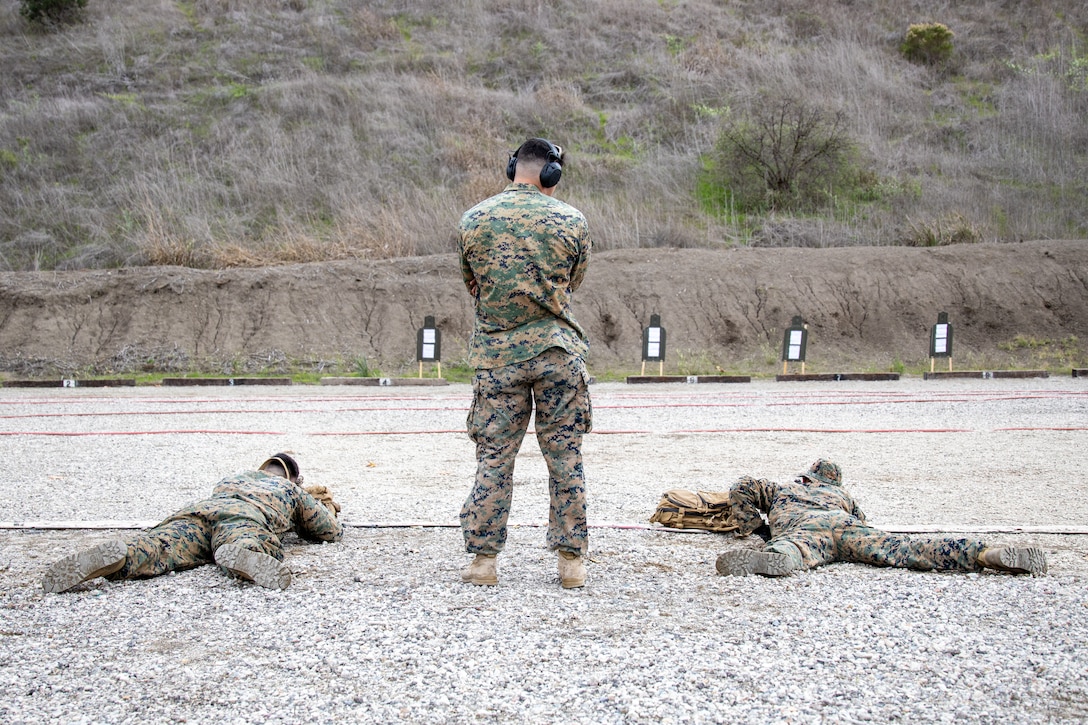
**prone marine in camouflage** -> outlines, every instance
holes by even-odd
[[[475,483],[461,510],[460,518],[466,549],[477,558],[461,575],[465,582],[487,585],[497,584],[494,557],[504,548],[513,489],[514,462],[534,410],[537,439],[549,471],[550,511],[546,545],[559,552],[560,579],[565,587],[582,586],[585,577],[580,558],[587,550],[585,482],[581,453],[582,436],[591,429],[591,411],[585,362],[589,340],[571,312],[571,296],[584,279],[591,249],[588,226],[582,212],[551,196],[562,170],[563,150],[543,139],[530,139],[512,155],[506,171],[512,182],[503,191],[466,211],[459,226],[460,264],[465,285],[475,304],[475,321],[468,357],[475,368],[472,406],[467,419],[467,433],[476,445],[477,469]]]
[[[771,536],[761,549],[740,549],[728,551],[717,557],[716,568],[722,575],[750,575],[779,576],[837,561],[858,562],[874,565],[924,570],[948,570],[975,571],[986,568],[1013,573],[1043,574],[1047,568],[1044,552],[1037,548],[991,548],[979,540],[950,537],[911,537],[891,534],[869,526],[859,506],[843,487],[841,467],[831,461],[820,459],[788,485],[744,475],[730,489],[731,517],[738,528],[735,536],[742,537],[752,534],[763,522],[762,514],[766,514]]]
[[[282,452],[264,462],[257,470],[241,472],[217,482],[210,497],[178,511],[154,527],[128,539],[108,542],[61,559],[52,566],[42,581],[45,592],[61,592],[100,575],[112,580],[146,578],[214,562],[232,574],[263,586],[282,589],[290,584],[291,574],[285,563],[281,537],[294,529],[301,537],[318,541],[338,541],[344,530],[338,516],[340,508],[325,486],[301,487],[302,478],[295,460]]]

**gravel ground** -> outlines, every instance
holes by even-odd
[[[0,390],[0,721],[14,723],[93,722],[654,722],[1081,722],[1088,718],[1088,382],[1080,378],[714,385],[594,385],[595,432],[585,443],[592,532],[587,588],[565,592],[558,586],[554,555],[543,549],[547,472],[531,437],[520,454],[511,534],[495,589],[462,585],[457,572],[467,561],[454,522],[474,472],[473,448],[463,433],[469,386],[365,388],[334,387]],[[1049,554],[1049,576],[923,573],[840,563],[783,579],[719,577],[712,564],[722,550],[758,542],[649,528],[645,522],[666,487],[723,490],[741,473],[786,480],[822,455],[841,463],[848,486],[875,525],[898,531],[965,533],[995,544],[1040,544]],[[294,583],[282,593],[235,582],[211,566],[137,583],[98,580],[61,595],[41,594],[40,575],[58,557],[151,523],[207,493],[216,480],[282,449],[296,452],[309,483],[328,484],[343,505],[348,531],[342,543],[317,545],[287,540]]]

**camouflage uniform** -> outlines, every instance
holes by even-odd
[[[260,471],[246,471],[221,480],[214,488],[211,497],[180,510],[156,526],[126,541],[128,552],[122,569],[106,577],[114,580],[151,577],[177,570],[187,569],[214,561],[214,552],[223,544],[232,544],[271,556],[280,561],[284,559],[280,537],[294,528],[301,536],[322,541],[338,541],[343,533],[343,526],[327,507],[289,480]]]
[[[836,561],[844,561],[920,570],[979,570],[978,556],[984,545],[981,541],[948,537],[911,537],[889,534],[866,524],[864,514],[840,483],[821,482],[803,474],[789,484],[778,484],[772,481],[744,476],[732,485],[730,492],[731,515],[738,528],[736,536],[748,536],[762,524],[761,512],[767,514],[771,537],[762,550],[787,555],[798,568],[807,569]]]
[[[581,437],[591,429],[591,412],[584,358],[589,350],[586,335],[571,313],[571,296],[584,279],[591,247],[586,220],[578,209],[544,194],[533,184],[511,183],[505,190],[467,211],[461,219],[459,252],[463,278],[470,292],[476,287],[475,318],[469,358],[476,370],[473,385],[473,403],[467,421],[468,436],[476,443],[478,465],[475,484],[459,515],[468,553],[495,554],[504,548],[512,494],[514,462],[536,402],[535,432],[549,471],[550,510],[547,540],[549,548],[584,554],[587,547],[585,485],[581,455]]]

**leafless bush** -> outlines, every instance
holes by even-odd
[[[27,270],[38,271],[44,268],[51,268],[63,251],[63,247],[55,238],[45,233],[34,231],[29,231],[16,236],[13,240],[0,243],[0,259],[5,270]]]
[[[975,243],[982,240],[982,235],[975,225],[961,214],[954,212],[937,218],[915,221],[907,219],[907,228],[901,242],[907,246],[928,247],[967,243]]]
[[[11,355],[0,353],[0,370],[19,378],[40,379],[51,375],[67,377],[79,369],[69,361],[65,360],[33,357],[28,358],[17,352]]]
[[[154,372],[180,373],[189,372],[194,364],[188,353],[175,344],[171,345],[126,345],[97,366],[95,372],[107,374],[129,374],[145,372]]]
[[[856,232],[847,227],[832,220],[808,218],[787,218],[773,216],[768,218],[753,232],[749,245],[755,247],[788,247],[821,248],[858,245],[860,241]]]
[[[845,112],[839,110],[831,111],[788,95],[756,98],[734,117],[727,119],[723,125],[717,148],[719,183],[728,188],[729,197],[745,211],[809,208],[828,187],[841,183],[853,144],[847,132]]]

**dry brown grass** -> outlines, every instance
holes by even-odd
[[[571,159],[559,194],[587,212],[598,247],[904,243],[920,230],[956,219],[985,240],[1088,236],[1088,84],[1080,82],[1088,62],[1088,6],[1069,0],[1049,3],[801,0],[721,3],[710,0],[472,1],[226,0],[89,0],[85,23],[57,33],[31,32],[17,15],[18,0],[0,2],[0,269],[48,269],[132,264],[257,265],[353,257],[373,258],[448,252],[461,211],[502,187],[506,154],[528,135],[547,135],[568,148]],[[774,92],[842,110],[878,184],[870,198],[845,198],[806,216],[753,217],[701,207],[696,189],[702,157],[713,149],[722,122],[746,98]],[[908,63],[897,48],[911,22],[944,22],[956,35],[954,56],[942,70]]]

